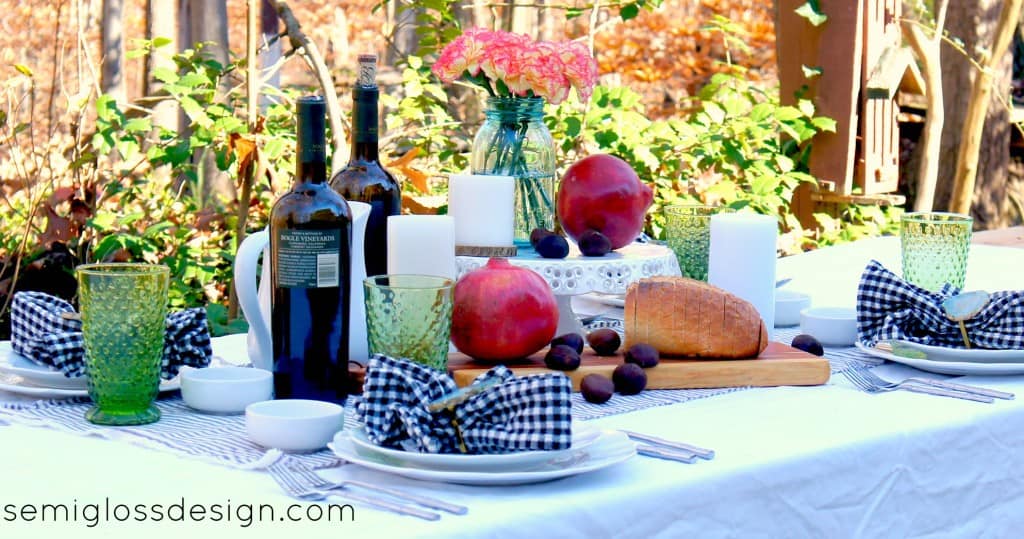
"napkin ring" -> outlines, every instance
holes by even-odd
[[[446,410],[451,414],[450,421],[455,430],[460,452],[464,454],[468,453],[468,449],[465,443],[458,420],[455,413],[455,408],[460,404],[469,398],[501,383],[501,380],[495,378],[481,382],[478,382],[445,395],[429,403],[427,409],[431,412],[438,412]]]
[[[452,413],[450,423],[454,427],[458,443],[458,447],[460,452],[464,454],[468,454],[468,449],[465,443],[461,430],[459,423],[454,413],[454,409],[449,409]]]

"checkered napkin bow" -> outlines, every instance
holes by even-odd
[[[940,292],[932,292],[906,282],[874,260],[865,268],[858,287],[857,304],[858,338],[865,346],[874,346],[878,341],[904,340],[927,345],[960,348],[964,346],[958,323],[948,319],[941,304],[944,299],[959,293],[959,289],[947,284]],[[989,304],[964,324],[973,347],[992,349],[1024,349],[1024,291],[1002,291],[992,293]]]
[[[546,374],[518,377],[503,366],[497,366],[477,378],[474,384],[496,381],[501,382],[470,397],[455,408],[454,413],[448,410],[432,412],[427,409],[429,403],[458,389],[450,376],[408,360],[376,355],[370,359],[366,371],[361,402],[357,405],[357,412],[365,426],[368,438],[375,444],[425,453],[460,453],[459,436],[470,454],[487,454],[534,450],[557,450],[570,448],[571,442],[571,381],[562,374]]]
[[[12,331],[12,346],[14,351],[37,363],[58,368],[68,377],[85,375],[84,346],[81,320],[64,318],[63,313],[74,312],[72,305],[63,299],[40,292],[19,292],[14,296],[11,313]],[[166,332],[161,371],[161,376],[166,379],[174,378],[180,366],[204,367],[209,364],[212,354],[211,342],[207,324],[205,308],[193,308],[171,313],[166,317]]]

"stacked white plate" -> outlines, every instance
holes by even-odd
[[[0,390],[31,396],[47,398],[88,397],[88,377],[84,376],[68,378],[59,370],[38,364],[14,352],[9,341],[0,341]],[[179,377],[169,380],[161,380],[160,392],[174,390],[180,387]]]
[[[620,432],[604,431],[575,422],[573,426],[573,440],[570,449],[555,451],[530,451],[501,454],[477,455],[453,454],[428,454],[378,446],[367,438],[363,427],[339,432],[328,446],[340,458],[365,467],[414,479],[473,485],[513,485],[543,482],[602,469],[623,462],[636,454],[636,444]]]
[[[857,348],[870,355],[895,362],[901,363],[929,372],[952,375],[1015,375],[1024,374],[1024,350],[1000,350],[949,348],[932,346],[909,342],[899,343],[908,350],[902,355],[897,355],[889,350],[866,346],[858,341]]]

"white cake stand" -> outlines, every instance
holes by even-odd
[[[541,275],[551,287],[558,303],[559,317],[558,335],[569,333],[586,334],[582,325],[572,309],[571,296],[594,292],[605,294],[625,294],[628,286],[641,278],[653,276],[680,276],[681,272],[675,255],[668,247],[652,244],[634,243],[600,257],[584,257],[574,243],[570,242],[570,253],[566,259],[548,259],[540,257],[532,248],[520,248],[518,256],[507,259],[514,265],[530,269]],[[457,256],[456,261],[459,277],[484,265],[488,259],[484,257]]]

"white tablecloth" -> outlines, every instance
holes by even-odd
[[[870,396],[852,388],[842,376],[822,387],[755,389],[595,420],[603,428],[627,428],[716,449],[715,460],[689,465],[641,457],[603,471],[539,485],[515,487],[474,487],[415,482],[349,466],[323,472],[330,477],[352,477],[435,495],[470,507],[468,516],[447,515],[433,523],[357,507],[354,522],[278,521],[290,503],[267,474],[219,467],[113,441],[79,437],[54,430],[13,425],[0,428],[0,537],[57,536],[180,536],[194,530],[205,535],[276,537],[301,533],[306,537],[686,537],[822,537],[893,536],[1016,537],[1024,523],[1024,379],[1019,377],[964,377],[962,381],[1014,392],[1022,398],[986,404],[901,392]],[[203,522],[102,522],[90,528],[82,518],[70,524],[12,519],[8,508],[20,509],[24,504],[103,504],[108,497],[111,504],[218,504],[222,505],[268,504],[276,508],[275,521],[254,521],[246,528],[243,515],[213,523],[209,512]],[[891,238],[863,242],[779,260],[779,277],[794,277],[790,287],[811,292],[816,304],[852,305],[857,277],[869,257],[877,258],[898,272],[898,242]],[[968,272],[968,288],[1024,288],[1024,250],[974,246]],[[875,371],[891,379],[918,371],[887,364]]]

